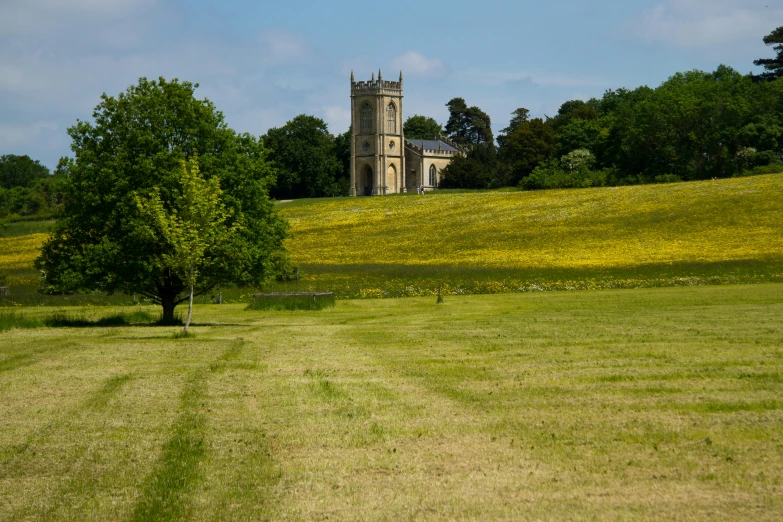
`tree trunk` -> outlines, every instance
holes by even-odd
[[[162,324],[173,324],[174,322],[175,297],[174,295],[170,296],[166,295],[161,295],[161,303],[163,310]]]
[[[193,279],[193,268],[191,265],[190,274],[190,278],[191,282],[190,286],[189,303],[187,316],[184,328],[184,332],[187,333],[190,325],[192,315],[193,299],[194,290]]]

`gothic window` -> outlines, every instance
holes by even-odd
[[[362,133],[368,133],[372,132],[372,109],[369,103],[365,103],[362,107],[360,113],[360,128]]]
[[[387,108],[387,132],[391,134],[396,134],[397,130],[396,129],[396,108],[393,102],[390,102]]]
[[[429,185],[434,187],[435,185],[436,187],[436,169],[435,165],[431,165],[429,171]]]

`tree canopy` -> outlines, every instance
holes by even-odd
[[[448,137],[458,144],[468,144],[493,143],[494,140],[491,128],[491,120],[489,116],[479,108],[475,106],[468,107],[464,99],[459,97],[451,99],[446,105],[450,111],[450,116],[445,128]]]
[[[510,121],[508,126],[502,130],[500,134],[497,138],[498,145],[502,147],[505,143],[507,137],[523,125],[529,121],[530,110],[523,108],[519,108],[512,112],[512,118]]]
[[[443,129],[439,123],[433,118],[420,115],[414,115],[406,119],[403,128],[404,135],[406,139],[425,139],[423,140],[435,139],[445,134]]]
[[[317,197],[341,195],[343,186],[350,182],[339,183],[344,176],[344,168],[338,156],[334,137],[329,134],[327,124],[320,118],[303,114],[297,116],[281,127],[270,129],[263,138],[263,142],[270,151],[269,157],[274,163],[278,171],[277,184],[272,190],[272,195],[278,199],[287,199],[309,197]]]
[[[767,46],[771,46],[776,53],[776,58],[763,58],[753,61],[756,66],[762,66],[766,71],[758,76],[769,81],[783,76],[783,26],[777,28],[768,35],[764,37],[763,41]]]
[[[30,188],[37,180],[44,179],[50,174],[49,169],[36,160],[31,159],[28,155],[8,155],[0,156],[0,188],[11,189],[17,187]]]
[[[162,208],[172,211],[181,192],[180,177],[182,161],[197,157],[201,174],[206,180],[219,179],[222,203],[230,214],[225,224],[236,231],[206,250],[195,287],[196,296],[226,283],[260,285],[273,274],[276,262],[284,257],[283,240],[287,234],[287,223],[278,216],[268,196],[269,186],[274,182],[275,174],[260,140],[246,134],[237,134],[226,126],[222,115],[209,100],[197,100],[194,95],[197,84],[163,79],[152,81],[143,78],[116,97],[103,94],[93,113],[93,123],[81,120],[68,129],[75,157],[64,183],[64,203],[53,234],[44,245],[35,265],[45,272],[46,291],[62,293],[90,290],[117,291],[145,296],[162,305],[164,320],[173,320],[175,306],[188,298],[188,286],[180,271],[170,261],[176,247],[163,236],[148,233],[149,220],[139,207],[137,198],[158,193]]]

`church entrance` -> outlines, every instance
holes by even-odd
[[[365,165],[363,169],[362,179],[364,186],[364,196],[371,196],[373,192],[373,171],[369,165]]]

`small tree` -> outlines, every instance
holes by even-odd
[[[154,187],[148,197],[135,196],[141,215],[149,219],[148,224],[144,227],[147,233],[167,244],[170,248],[161,257],[162,262],[173,270],[189,287],[188,311],[184,329],[187,334],[191,322],[194,290],[199,271],[208,250],[228,239],[230,235],[238,230],[237,223],[227,227],[226,220],[231,215],[222,202],[222,193],[217,176],[207,180],[200,175],[197,157],[187,161],[182,161],[175,191],[169,209],[162,201],[159,187]]]

